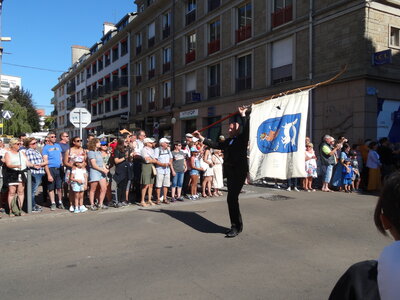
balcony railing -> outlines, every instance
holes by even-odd
[[[93,89],[91,93],[91,96],[92,100],[96,100],[98,97],[98,93],[97,89]]]
[[[152,69],[148,71],[148,78],[149,80],[155,76],[155,69]]]
[[[247,77],[243,77],[236,79],[236,91],[238,92],[244,90],[251,89],[251,77],[249,76],[245,76]]]
[[[171,105],[171,98],[169,97],[165,98],[163,98],[163,107],[166,107]]]
[[[151,102],[149,102],[149,110],[155,110],[155,102],[153,101]]]
[[[148,48],[150,48],[154,46],[155,44],[155,37],[151,37],[153,38],[149,38],[148,41]]]
[[[170,26],[167,26],[163,28],[163,35],[162,33],[163,39],[164,39],[170,36]]]
[[[136,75],[136,84],[137,84],[141,83],[142,79],[142,76],[140,75]]]
[[[68,101],[67,104],[67,110],[71,110],[75,108],[76,106],[76,105],[75,101]]]
[[[128,87],[128,77],[126,76],[124,76],[120,78],[120,87]]]
[[[220,50],[220,39],[215,39],[217,40],[214,40],[208,43],[208,54],[211,54],[216,52]]]
[[[208,0],[208,10],[209,12],[215,9],[220,6],[220,0]]]
[[[119,90],[120,86],[120,78],[115,78],[117,77],[113,78],[112,84],[112,88],[114,92],[115,91]]]
[[[236,42],[238,43],[247,39],[251,37],[251,25],[241,26],[237,31],[236,29]]]
[[[189,51],[188,54],[187,52],[185,57],[186,59],[186,64],[187,64],[195,60],[196,58],[196,51],[194,50]]]
[[[165,73],[169,71],[170,69],[171,63],[169,62],[167,62],[163,64],[163,73]]]
[[[208,86],[208,98],[217,97],[221,96],[220,95],[220,84],[214,84],[216,85],[212,85]]]
[[[291,5],[288,6],[278,10],[273,13],[272,14],[272,27],[276,27],[291,21],[293,17],[293,6]]]
[[[141,46],[137,46],[136,49],[136,55],[137,55],[141,53],[142,47]]]
[[[197,102],[201,101],[201,97],[200,93],[198,93],[194,90],[192,91],[190,91],[186,92],[186,103],[190,103]]]
[[[191,11],[186,14],[186,26],[192,23],[196,20],[196,11],[195,9]]]
[[[104,87],[103,86],[99,86],[98,91],[98,95],[99,97],[103,97],[104,95]]]
[[[142,105],[136,105],[136,113],[138,113],[142,112]]]

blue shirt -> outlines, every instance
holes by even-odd
[[[62,150],[59,144],[55,144],[53,145],[46,145],[44,146],[42,152],[42,156],[47,155],[48,159],[48,167],[50,168],[54,167],[56,168],[61,167],[62,163],[62,159],[61,156]]]

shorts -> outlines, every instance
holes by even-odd
[[[333,167],[333,165],[323,165],[321,166],[323,177],[323,182],[327,182],[329,183],[331,179],[332,175]]]
[[[184,176],[184,172],[176,172],[176,174],[173,178],[172,183],[172,187],[177,187],[181,188],[183,186]]]
[[[166,187],[170,187],[170,175],[169,173],[165,174],[162,174],[157,172],[156,179],[156,188]]]
[[[345,179],[347,178],[343,179],[343,184],[346,185],[351,185],[352,183],[352,179]]]
[[[79,183],[75,182],[72,182],[71,185],[73,191],[76,192],[83,192],[84,190],[84,184]]]
[[[53,178],[53,182],[48,182],[48,183],[47,187],[48,191],[52,191],[56,189],[61,189],[62,185],[61,172],[60,167],[50,167],[49,169],[50,173]]]

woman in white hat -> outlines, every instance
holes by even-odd
[[[142,165],[141,184],[142,185],[141,192],[141,199],[140,206],[145,207],[149,205],[156,205],[152,200],[152,196],[153,186],[155,179],[156,174],[154,165],[158,162],[155,158],[154,147],[155,140],[151,138],[146,138],[143,140],[144,146],[141,152],[141,156],[143,157],[144,161]],[[145,198],[147,192],[148,198],[148,204],[146,203]]]

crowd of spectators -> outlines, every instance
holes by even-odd
[[[50,132],[44,141],[22,135],[9,141],[7,148],[0,139],[0,154],[2,169],[0,180],[2,212],[8,211],[10,216],[23,214],[22,208],[24,204],[25,188],[28,173],[32,181],[32,212],[41,212],[43,206],[48,206],[53,211],[67,208],[72,213],[80,213],[90,210],[106,209],[111,206],[117,208],[133,204],[144,207],[188,200],[195,201],[201,198],[222,196],[221,190],[224,186],[223,173],[224,156],[222,151],[209,148],[191,134],[187,133],[184,141],[171,142],[168,138],[164,137],[157,142],[153,137],[147,137],[143,129],[133,133],[126,133],[113,141],[101,140],[90,133],[84,146],[81,137],[69,137],[68,133],[63,132],[57,137],[55,133]],[[323,192],[342,191],[347,193],[364,191],[377,192],[387,176],[400,167],[400,146],[391,144],[386,137],[376,141],[367,140],[362,144],[352,144],[344,137],[339,137],[336,141],[331,135],[324,135],[316,150],[310,139],[306,137],[305,158],[305,178],[289,178],[286,183],[286,190],[313,192],[320,188]],[[42,200],[40,206],[36,198],[42,184]],[[274,187],[282,188],[277,179]]]

